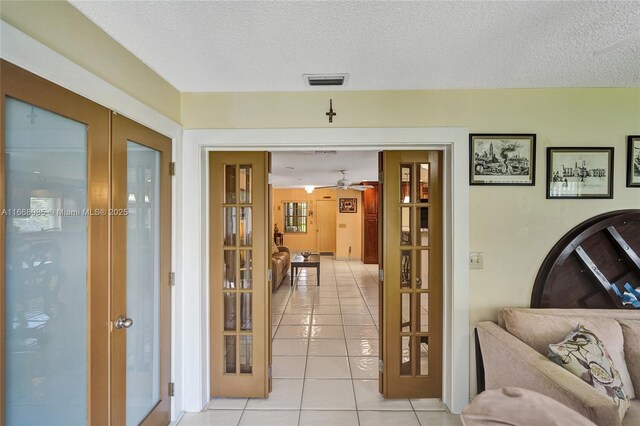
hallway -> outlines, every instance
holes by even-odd
[[[296,425],[349,426],[353,425],[444,426],[461,424],[458,416],[450,415],[439,401],[428,399],[411,400],[407,399],[384,400],[378,392],[378,358],[379,350],[377,265],[365,265],[358,261],[335,261],[328,257],[321,257],[321,285],[316,287],[316,271],[302,269],[292,288],[288,277],[273,295],[272,305],[273,365],[273,390],[268,399],[224,398],[212,399],[203,413],[187,413],[180,422],[180,426],[199,425],[258,425],[281,426]]]

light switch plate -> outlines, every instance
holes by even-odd
[[[470,252],[469,262],[470,268],[471,269],[483,269],[483,253],[481,252]]]

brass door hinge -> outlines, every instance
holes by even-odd
[[[168,396],[170,397],[174,397],[175,386],[173,382],[169,383],[168,384]]]
[[[169,174],[172,176],[176,175],[175,174],[175,162],[170,162],[169,165]]]

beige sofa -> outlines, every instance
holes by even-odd
[[[498,324],[491,322],[483,322],[476,324],[484,372],[486,390],[514,386],[532,390],[555,399],[586,417],[599,426],[640,426],[640,345],[640,311],[627,310],[547,309],[506,308],[500,311]],[[560,342],[578,323],[594,331],[604,343],[622,377],[625,390],[633,400],[622,421],[618,414],[618,408],[610,398],[596,390],[581,379],[547,358],[548,344]]]
[[[280,286],[284,279],[286,277],[290,267],[290,256],[289,249],[284,246],[277,246],[273,245],[272,252],[272,266],[273,282],[273,286],[272,290],[276,290]]]

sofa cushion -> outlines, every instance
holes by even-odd
[[[640,425],[640,400],[636,399],[630,401],[630,406],[622,422],[622,426],[635,426]]]
[[[559,343],[549,345],[549,357],[561,366],[583,380],[598,391],[611,398],[618,407],[618,413],[622,420],[629,406],[629,398],[625,392],[620,375],[605,346],[595,333],[580,325],[577,330],[570,333]]]
[[[546,396],[531,390],[514,387],[506,387],[500,389],[488,390],[476,396],[471,403],[461,412],[461,418],[465,426],[514,425],[577,426],[595,426],[595,424],[570,408]]]
[[[640,389],[640,320],[619,320],[620,325],[621,325],[624,338],[624,349],[627,365],[631,379],[635,389]],[[640,425],[640,419],[638,423]]]
[[[274,270],[274,274],[275,272],[277,277],[285,266],[283,259],[280,257],[276,255],[272,256],[272,263]]]
[[[537,313],[533,311],[522,311],[508,308],[502,310],[506,330],[544,356],[548,355],[548,345],[559,342],[569,333],[581,325],[593,331],[602,341],[606,347],[622,379],[625,391],[630,399],[635,399],[635,390],[631,380],[624,353],[624,340],[620,324],[615,320],[603,317],[573,316],[562,316],[545,313]]]

